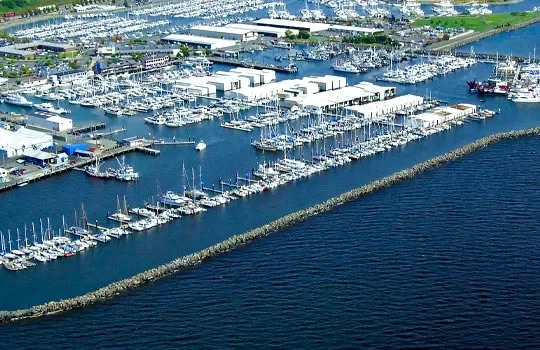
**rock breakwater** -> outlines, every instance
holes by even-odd
[[[223,241],[197,252],[176,259],[168,263],[106,286],[83,295],[63,300],[50,302],[25,309],[13,311],[0,311],[0,324],[61,313],[81,308],[105,301],[141,286],[197,265],[212,258],[284,229],[321,213],[327,212],[340,205],[363,197],[369,194],[414,177],[426,171],[448,163],[480,149],[501,141],[515,139],[522,137],[540,135],[540,127],[531,129],[501,133],[486,137],[455,150],[434,158],[370,183],[359,188],[351,190],[317,205],[290,214],[242,234],[234,235]]]

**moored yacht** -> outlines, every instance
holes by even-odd
[[[32,107],[33,103],[29,101],[23,96],[15,94],[8,94],[6,98],[5,99],[5,103],[18,106],[25,107]]]
[[[49,103],[42,103],[40,104],[35,104],[34,107],[36,110],[57,114],[66,114],[70,112],[69,110],[62,108],[58,107],[54,107],[53,104]]]

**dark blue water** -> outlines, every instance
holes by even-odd
[[[539,321],[540,291],[538,250],[540,246],[540,203],[537,199],[540,194],[540,137],[500,143],[390,188],[348,204],[188,271],[140,289],[102,305],[49,318],[5,326],[0,333],[0,343],[6,346],[15,342],[19,348],[33,348],[38,340],[41,349],[57,349],[59,344],[77,344],[78,348],[114,347],[119,348],[177,348],[184,346],[211,348],[399,348],[403,347],[484,348],[538,348],[540,341]]]
[[[492,36],[470,45],[467,45],[459,49],[459,51],[471,52],[471,47],[476,53],[508,54],[525,57],[529,57],[533,60],[535,50],[540,49],[540,22],[516,31],[504,32],[496,36]],[[513,44],[507,49],[499,44],[503,43],[511,43]],[[535,56],[538,58],[540,53]]]

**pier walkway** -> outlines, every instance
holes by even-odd
[[[17,178],[17,181],[12,181],[0,184],[0,192],[11,189],[17,186],[21,187],[31,182],[37,181],[44,178],[64,173],[70,170],[80,169],[80,168],[95,162],[95,157],[90,157],[88,158],[78,158],[76,164],[67,164],[51,168],[44,168],[40,171],[27,174]],[[108,159],[129,152],[138,151],[149,154],[155,155],[159,155],[160,151],[147,148],[150,144],[146,144],[143,146],[121,146],[102,152],[99,156],[100,159]]]
[[[104,122],[98,122],[94,123],[86,125],[79,127],[75,127],[72,129],[72,133],[77,133],[81,134],[82,133],[91,132],[96,130],[105,128],[106,127],[106,123]]]
[[[243,67],[261,69],[267,69],[285,73],[295,73],[299,70],[295,65],[288,66],[283,66],[271,64],[267,64],[259,62],[250,62],[242,60],[232,58],[228,58],[213,56],[211,56],[206,58],[214,63],[217,63]]]
[[[489,63],[494,63],[498,61],[503,62],[511,59],[521,63],[527,62],[532,58],[523,56],[511,55],[505,55],[489,53],[463,52],[461,51],[452,51],[452,55],[459,57],[472,57],[480,62]],[[416,54],[426,57],[430,56],[435,57],[444,52],[433,50],[424,49],[420,50],[416,50]]]

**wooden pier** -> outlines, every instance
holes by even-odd
[[[72,133],[80,133],[78,134],[90,132],[97,130],[106,128],[106,123],[104,122],[99,122],[95,123],[89,124],[83,126],[77,127],[72,128]]]
[[[103,138],[104,137],[109,136],[127,131],[128,130],[124,127],[121,127],[123,128],[107,131],[109,132],[104,132],[94,133],[92,138],[95,139]]]
[[[151,139],[153,140],[145,139],[143,141],[149,145],[157,146],[162,145],[194,145],[196,141],[188,140],[189,141],[181,140],[176,140],[174,139],[170,141],[163,140],[161,139],[157,140]]]
[[[0,184],[0,192],[19,186],[20,187],[26,184],[37,181],[50,176],[61,174],[74,169],[79,170],[90,164],[95,163],[95,157],[91,157],[87,158],[79,158],[76,164],[67,164],[52,168],[43,168],[41,172],[36,172],[23,176],[18,179],[20,181],[11,181],[6,183]],[[104,151],[99,156],[100,159],[108,159],[128,152],[139,151],[143,153],[154,155],[159,155],[160,151],[149,148],[145,146],[120,146],[115,148]]]
[[[528,62],[532,58],[523,56],[511,55],[505,55],[489,53],[463,52],[464,51],[452,51],[451,54],[457,57],[461,57],[466,58],[471,57],[475,58],[479,62],[487,63],[504,62],[508,60],[514,60],[520,63]],[[419,50],[415,53],[424,57],[435,57],[443,52],[433,50],[429,50],[423,49],[424,50]]]
[[[215,56],[211,56],[206,58],[214,63],[218,63],[249,68],[274,70],[275,71],[285,73],[295,73],[299,70],[295,65],[285,66],[276,65],[272,64],[267,64],[259,62],[249,62],[242,60],[231,58],[227,58]]]
[[[154,149],[143,146],[137,146],[136,149],[137,150],[141,152],[156,156],[160,154],[161,151],[159,150]]]

